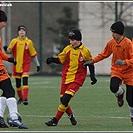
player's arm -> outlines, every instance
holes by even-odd
[[[51,63],[62,64],[66,61],[66,54],[67,56],[66,52],[67,54],[66,50],[67,52],[69,48],[69,46],[68,46],[64,48],[62,52],[57,55],[57,57],[51,57],[47,58],[46,63],[49,64]]]
[[[92,85],[96,83],[97,81],[97,80],[95,76],[95,67],[93,63],[92,65],[88,65],[89,70],[90,74],[91,83]]]
[[[3,47],[4,51],[8,54],[12,53],[9,51],[11,50],[9,50],[7,45],[6,45],[4,46]]]
[[[60,60],[58,59],[60,58],[53,57],[49,57],[48,59],[47,57],[46,63],[48,64],[52,63],[61,64]]]
[[[41,71],[40,70],[40,63],[39,63],[37,55],[33,57],[34,61],[36,64],[37,68],[37,72]]]
[[[88,67],[90,74],[91,83],[92,85],[96,83],[97,81],[96,77],[95,76],[95,67],[93,63],[91,51],[88,49],[87,52],[88,53],[84,55],[86,55],[85,58],[86,56],[85,60],[86,60],[83,65],[84,68],[87,68]],[[88,64],[88,62],[89,62],[89,63]]]
[[[15,66],[17,64],[16,60],[14,58],[10,57],[5,53],[4,52],[0,52],[0,55],[3,61],[4,60],[14,64]]]

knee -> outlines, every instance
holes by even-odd
[[[23,85],[28,85],[28,77],[23,77]]]
[[[119,85],[111,84],[110,87],[111,92],[116,93],[118,91],[119,87]]]
[[[72,96],[73,95],[68,94],[64,94],[63,97],[60,98],[60,100],[61,104],[59,105],[58,110],[62,112],[65,112],[68,107],[68,105]]]
[[[64,94],[63,97],[60,98],[61,104],[62,104],[66,107],[67,107],[69,102],[70,102],[70,100],[72,97],[72,95],[68,94]]]

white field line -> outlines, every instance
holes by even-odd
[[[119,117],[113,116],[85,116],[85,118],[101,118],[114,119],[128,119],[130,118],[125,116],[123,117],[117,116]],[[52,118],[53,116],[37,115],[24,115],[22,116],[28,117],[41,118]],[[78,117],[82,117],[83,119],[83,116],[76,116],[78,119]],[[66,117],[68,116],[64,116],[62,117]]]

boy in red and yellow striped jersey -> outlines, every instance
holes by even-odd
[[[84,62],[92,59],[92,56],[90,50],[81,42],[82,38],[81,32],[79,30],[75,29],[71,31],[70,31],[68,35],[68,37],[70,41],[70,45],[66,46],[63,50],[56,58],[52,57],[48,58],[46,62],[47,64],[54,63],[60,64],[64,64],[63,68],[62,69],[62,81],[60,91],[60,102],[61,102],[59,106],[56,114],[54,118],[53,116],[53,119],[44,123],[48,126],[56,126],[58,123],[63,114],[66,112],[69,117],[72,124],[72,125],[76,125],[77,124],[77,120],[75,118],[72,110],[70,106],[70,101],[75,94],[80,88],[83,84],[85,80],[87,73],[87,67],[83,67]],[[95,79],[94,65],[91,65],[90,67],[89,65],[90,75],[92,82],[91,84],[95,84],[97,81],[96,77]]]
[[[9,46],[7,47],[6,45],[4,48],[7,53],[12,53],[13,57],[16,59],[17,63],[17,65],[15,66],[13,66],[12,73],[12,77],[15,78],[16,82],[16,90],[19,98],[17,103],[20,104],[22,101],[24,105],[27,105],[28,103],[28,94],[29,92],[28,79],[30,71],[31,60],[31,56],[35,60],[37,68],[37,72],[39,71],[40,67],[40,65],[37,57],[37,53],[34,46],[33,42],[26,36],[27,32],[27,28],[25,26],[21,25],[19,26],[18,27],[18,31],[17,31],[19,36],[16,38],[12,39]],[[21,86],[21,78],[23,81],[23,86]]]

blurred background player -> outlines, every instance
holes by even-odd
[[[18,96],[19,99],[18,99],[17,103],[20,104],[23,102],[24,105],[28,105],[28,96],[29,90],[28,79],[30,71],[31,57],[35,59],[34,60],[36,63],[37,68],[37,72],[39,72],[40,68],[40,65],[37,57],[37,53],[34,46],[33,42],[26,36],[27,32],[27,28],[25,26],[21,25],[18,27],[17,34],[18,32],[18,37],[11,40],[10,45],[8,47],[6,46],[3,47],[6,52],[8,53],[12,53],[13,56],[17,62],[17,65],[15,66],[13,66],[12,73],[12,77],[15,78],[16,84],[16,89]],[[23,86],[21,86],[21,85],[21,80],[22,78]]]
[[[96,63],[103,60],[103,59],[107,58],[112,54],[111,73],[110,85],[110,89],[115,95],[118,101],[118,106],[121,107],[123,106],[124,102],[124,95],[125,91],[121,86],[122,83],[126,84],[126,99],[129,107],[130,113],[130,117],[133,124],[133,45],[131,41],[131,40],[126,37],[123,36],[124,32],[124,25],[121,21],[117,21],[111,25],[110,29],[112,32],[113,39],[109,40],[106,46],[102,52],[95,57],[94,57],[92,61],[89,61],[84,64],[85,65]]]
[[[72,110],[70,106],[70,101],[71,99],[80,88],[83,84],[85,80],[87,74],[87,70],[86,66],[85,69],[83,66],[84,62],[92,59],[92,56],[90,50],[86,47],[84,45],[81,41],[82,40],[82,36],[80,31],[76,29],[69,32],[68,37],[70,41],[70,45],[66,46],[60,54],[55,58],[53,57],[47,58],[46,63],[49,64],[53,62],[54,63],[60,64],[64,64],[63,68],[62,69],[62,81],[60,91],[60,102],[61,102],[59,106],[56,115],[49,121],[44,123],[48,126],[56,126],[58,123],[63,114],[66,112],[70,120],[72,125],[76,125],[77,124],[77,120],[75,118]],[[96,77],[95,79],[94,65],[90,65],[92,66],[89,66],[90,72],[91,84],[95,84],[97,81]]]
[[[18,119],[18,114],[17,103],[15,97],[15,92],[14,88],[13,88],[11,83],[10,76],[8,74],[7,70],[5,68],[2,60],[3,60],[13,63],[15,66],[17,62],[16,62],[14,58],[9,57],[8,55],[3,52],[2,51],[2,41],[0,37],[0,88],[3,92],[0,98],[0,128],[6,128],[8,127],[4,120],[4,114],[6,107],[7,106],[9,110],[10,119],[8,124],[11,126],[14,126],[19,128],[23,128],[27,129],[27,127],[22,124]],[[7,18],[7,17],[4,11],[0,10],[0,30],[6,26]]]

